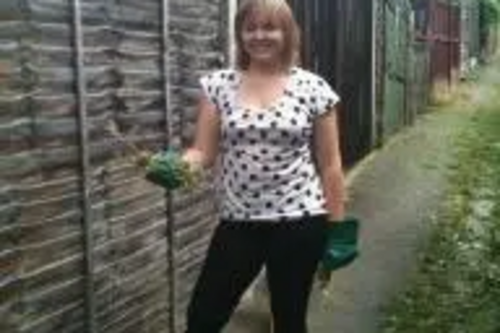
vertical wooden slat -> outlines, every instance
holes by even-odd
[[[169,285],[168,288],[168,302],[169,306],[168,321],[169,331],[174,333],[177,327],[176,318],[177,309],[176,302],[177,298],[176,294],[177,286],[177,280],[175,244],[175,223],[173,211],[173,193],[167,191],[166,196],[166,210],[167,218],[166,222],[167,260],[167,276]],[[170,21],[169,0],[161,0],[161,7],[162,11],[161,18],[162,67],[161,69],[162,73],[164,105],[165,115],[165,143],[167,147],[172,144],[173,130],[172,120],[173,116],[170,101],[170,83],[169,79],[170,73],[170,58],[169,35],[170,30],[169,25]]]
[[[377,134],[377,123],[376,119],[377,115],[377,51],[378,19],[378,8],[380,1],[376,0],[371,2],[371,55],[370,92],[371,98],[370,97],[371,120],[370,141],[372,149],[376,144],[378,139]]]
[[[238,0],[228,0],[228,14],[227,12],[228,18],[228,32],[227,30],[228,36],[228,61],[229,65],[234,67],[236,62],[236,56],[235,58],[236,50],[236,46],[235,44],[236,38],[234,30],[234,17],[235,17],[238,5]]]
[[[93,250],[90,192],[90,167],[88,125],[87,116],[86,83],[84,65],[84,53],[81,6],[80,0],[72,0],[73,12],[73,37],[75,57],[75,66],[77,105],[80,146],[81,175],[80,179],[82,207],[82,221],[84,244],[84,269],[85,291],[86,315],[86,329],[87,333],[96,333],[96,325],[94,287],[94,278],[93,273],[94,269]]]

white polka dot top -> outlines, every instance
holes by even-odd
[[[311,149],[313,120],[317,116],[331,109],[340,98],[322,78],[306,70],[294,67],[286,86],[284,94],[268,107],[260,110],[247,110],[238,106],[236,96],[241,77],[237,70],[229,69],[217,71],[204,76],[200,80],[203,90],[220,113],[221,120],[220,165],[218,177],[221,218],[236,221],[271,221],[296,220],[306,216],[326,214],[325,201],[319,177],[313,162],[313,153]]]

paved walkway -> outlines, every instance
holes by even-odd
[[[451,160],[452,140],[467,121],[469,114],[465,112],[454,112],[440,111],[422,117],[413,127],[400,134],[388,145],[363,165],[351,185],[352,198],[350,208],[353,213],[361,218],[364,223],[362,233],[361,257],[353,266],[335,274],[328,296],[320,296],[317,291],[313,300],[311,315],[311,332],[360,333],[376,333],[382,310],[387,301],[399,288],[414,266],[416,250],[426,234],[429,218],[437,209],[446,186],[446,170]]]
[[[452,159],[453,141],[471,118],[471,108],[466,106],[459,108],[442,108],[420,117],[413,126],[402,131],[381,149],[370,156],[350,174],[350,211],[363,220],[361,251],[362,255],[358,261],[350,267],[336,273],[333,281],[326,293],[316,288],[311,301],[310,333],[377,333],[383,309],[391,297],[398,292],[414,266],[417,249],[425,238],[430,218],[437,210],[446,187],[447,171]],[[242,307],[225,332],[269,332],[269,323],[265,304],[260,300],[250,306]],[[498,70],[489,70],[482,82],[471,96],[468,102],[484,98],[494,98],[487,95],[487,85],[500,83]]]

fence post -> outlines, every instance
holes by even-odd
[[[230,66],[235,66],[236,62],[235,51],[236,47],[235,43],[236,37],[234,31],[234,18],[236,14],[238,5],[236,0],[228,0],[228,29],[227,34],[228,32],[228,50],[227,48],[228,56],[228,61]]]
[[[169,191],[166,192],[166,222],[167,262],[168,300],[169,309],[168,318],[168,322],[169,332],[173,333],[176,332],[177,320],[177,296],[176,292],[177,286],[176,254],[175,237],[175,227],[173,209],[173,194]],[[169,44],[170,22],[169,0],[161,0],[161,31],[162,73],[165,119],[165,146],[171,146],[173,139],[172,111],[170,101],[170,84],[169,80],[170,68],[170,51]]]
[[[375,147],[378,139],[377,126],[377,52],[378,19],[378,7],[380,4],[378,0],[371,1],[371,66],[370,89],[370,99],[371,119],[370,140],[370,144],[371,148]]]
[[[84,52],[82,23],[81,4],[80,0],[72,0],[72,16],[73,42],[75,61],[76,93],[79,135],[80,157],[80,168],[81,172],[80,181],[80,186],[82,193],[82,220],[84,251],[84,278],[86,318],[85,324],[87,333],[96,333],[96,308],[94,292],[94,278],[93,274],[94,268],[92,226],[91,215],[90,192],[90,165],[87,111],[86,88],[86,81],[84,67]]]

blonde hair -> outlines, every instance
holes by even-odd
[[[285,45],[281,58],[281,64],[285,70],[297,64],[299,60],[300,42],[300,34],[298,25],[294,17],[291,9],[286,0],[243,0],[238,9],[235,19],[236,47],[236,66],[240,69],[244,70],[248,68],[251,60],[247,52],[244,50],[242,38],[242,31],[245,20],[256,11],[271,15],[283,32]]]

